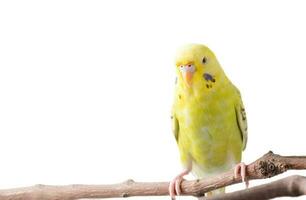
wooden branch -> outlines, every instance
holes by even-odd
[[[0,190],[0,200],[60,200],[74,200],[84,198],[104,198],[119,197],[142,196],[163,196],[168,195],[168,190],[169,182],[134,182],[133,180],[129,180],[123,183],[108,185],[73,185],[59,186],[39,185],[28,187],[12,189]],[[298,170],[302,169],[306,169],[306,156],[280,156],[270,151],[260,158],[247,166],[247,175],[249,179],[259,179],[268,178],[284,172],[290,169],[294,169]],[[233,174],[233,170],[231,170],[218,176],[201,180],[183,181],[181,187],[183,195],[202,196],[207,192],[218,188],[241,182],[241,178],[235,179]]]
[[[301,170],[306,168],[306,156],[282,156],[275,154],[271,151],[270,151],[264,155],[260,158],[248,165],[246,171],[248,180],[257,179],[263,179],[272,177],[285,172],[290,169]],[[211,178],[194,181],[186,181],[182,182],[181,188],[184,195],[203,196],[206,192],[237,183],[241,182],[241,178],[235,179],[233,172],[233,170],[229,170],[231,171],[226,172],[215,177],[211,177]]]
[[[211,197],[203,197],[198,199],[201,200],[246,200],[244,199],[251,200],[266,200],[278,197],[282,197],[287,196],[294,197],[299,196],[306,195],[306,177],[302,176],[294,175],[295,176],[290,176],[273,182],[238,191],[230,193],[223,194]]]

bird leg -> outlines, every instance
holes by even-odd
[[[184,180],[183,177],[188,174],[191,170],[192,169],[188,168],[183,171],[172,180],[169,185],[169,193],[170,195],[172,200],[174,200],[176,195],[180,195],[181,194],[181,190],[180,186],[182,181]]]
[[[246,168],[247,164],[246,166],[242,161],[241,163],[237,164],[234,169],[234,176],[236,180],[240,175],[243,183],[244,181],[247,189],[249,186],[249,182],[246,177]]]

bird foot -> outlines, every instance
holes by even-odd
[[[243,183],[244,182],[245,184],[247,189],[249,186],[249,181],[247,180],[246,173],[246,167],[248,166],[244,164],[246,163],[240,162],[242,163],[237,164],[234,169],[234,176],[236,180],[237,178],[241,177]]]
[[[186,170],[185,170],[174,178],[170,183],[169,186],[169,193],[172,200],[175,200],[175,196],[177,195],[181,195],[181,183],[184,179],[183,177],[189,173],[191,171],[188,169]]]

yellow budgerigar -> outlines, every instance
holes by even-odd
[[[172,113],[173,131],[179,149],[181,161],[183,165],[184,169],[180,174],[171,181],[169,188],[169,193],[173,199],[180,194],[180,184],[184,176],[191,172],[198,178],[204,178],[216,175],[231,169],[235,167],[235,177],[241,175],[243,181],[246,181],[245,176],[245,164],[240,163],[242,151],[245,149],[247,141],[247,126],[246,115],[239,91],[232,83],[225,74],[212,51],[204,45],[196,44],[191,44],[181,48],[178,52],[176,58],[176,68],[177,78],[175,88],[175,98]],[[224,193],[226,189],[222,188],[211,192],[208,195],[219,193]]]

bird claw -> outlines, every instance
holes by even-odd
[[[249,182],[246,177],[246,166],[248,165],[244,165],[246,164],[242,162],[238,164],[237,164],[234,169],[234,176],[236,180],[237,178],[241,177],[243,183],[244,182],[245,184],[247,189],[249,186]]]
[[[175,200],[175,196],[180,195],[181,195],[181,182],[184,180],[182,176],[178,176],[174,178],[170,183],[169,189],[169,193],[171,197],[172,200]]]
[[[181,184],[185,179],[182,177],[186,175],[191,171],[188,169],[184,171],[177,176],[170,182],[169,187],[169,193],[172,200],[175,200],[175,196],[183,194],[182,193],[181,188]]]

